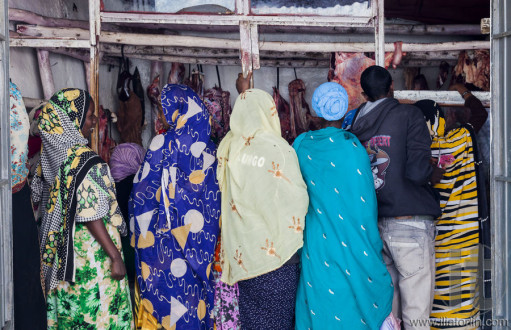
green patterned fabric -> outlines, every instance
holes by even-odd
[[[87,175],[77,189],[76,229],[74,235],[74,253],[75,279],[73,283],[61,281],[56,288],[50,291],[47,298],[48,320],[48,329],[133,329],[131,305],[129,290],[126,278],[120,281],[114,280],[111,276],[111,260],[101,246],[90,233],[84,222],[90,218],[102,218],[110,237],[118,250],[121,250],[121,240],[118,228],[113,224],[123,221],[115,197],[111,196],[109,192],[115,192],[108,168],[105,164],[97,164],[90,169]]]

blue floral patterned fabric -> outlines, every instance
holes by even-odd
[[[208,111],[197,94],[187,87],[179,85],[169,84],[162,91],[161,101],[164,115],[171,128],[165,133],[154,137],[146,154],[144,162],[135,177],[129,206],[130,212],[131,242],[136,252],[137,279],[140,289],[140,305],[166,329],[213,329],[213,320],[210,313],[214,303],[214,289],[211,271],[219,228],[220,206],[220,194],[216,177],[216,163],[215,146],[210,138],[211,130]]]
[[[17,87],[14,83],[10,82],[10,127],[11,149],[11,184],[13,193],[19,191],[24,186],[29,170],[27,165],[28,159],[28,148],[29,126],[30,128],[29,120],[22,97]]]

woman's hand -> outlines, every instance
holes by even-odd
[[[120,252],[115,245],[110,237],[104,224],[102,220],[97,220],[84,223],[92,235],[99,243],[104,250],[111,259],[112,263],[111,268],[111,277],[117,280],[123,279],[126,274],[126,269]]]
[[[126,270],[125,265],[122,259],[120,253],[119,256],[113,259],[112,258],[111,271],[111,277],[116,280],[119,281],[123,279],[126,275]]]

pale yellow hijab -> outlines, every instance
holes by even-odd
[[[222,281],[231,285],[241,280],[252,278],[280,268],[303,244],[303,236],[304,220],[308,205],[307,189],[302,177],[295,151],[281,136],[279,117],[272,97],[266,92],[256,89],[249,89],[240,95],[236,101],[230,120],[231,130],[222,141],[217,152],[218,160],[217,176],[222,194],[222,247],[221,256],[223,264]]]

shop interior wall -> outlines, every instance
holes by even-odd
[[[34,98],[43,98],[43,94],[35,49],[25,48],[10,48],[10,78],[18,85],[23,96]],[[29,10],[44,16],[88,20],[88,0],[75,0],[71,1],[61,0],[40,1],[28,0],[11,0],[8,7]],[[86,88],[85,72],[83,62],[63,55],[50,53],[50,60],[56,90],[68,87]],[[267,34],[260,36],[260,40],[304,41],[327,42],[331,41],[344,42],[371,42],[375,39],[371,36],[349,35],[345,34],[329,35]],[[100,65],[100,102],[104,107],[117,112],[118,106],[116,91],[118,68]],[[310,104],[314,89],[322,83],[326,81],[328,68],[296,68],[297,77],[305,82],[306,88],[306,101]],[[241,69],[239,66],[219,66],[222,88],[229,91],[231,95],[231,103],[233,106],[238,94],[235,87],[235,81]],[[273,86],[277,85],[277,69],[273,67],[264,67],[255,71],[254,76],[255,87],[262,89],[271,94]],[[141,75],[142,85],[146,88],[151,82],[149,61],[138,59],[131,59],[131,73],[137,66]],[[280,68],[279,89],[283,97],[288,101],[288,83],[295,79],[294,69],[290,68]],[[203,69],[205,76],[205,88],[210,88],[218,84],[215,66],[203,65]],[[150,104],[146,96],[146,126],[143,132],[143,142],[146,147],[151,140],[150,109]],[[394,79],[395,90],[404,89],[403,67],[395,69],[389,69]],[[420,70],[426,77],[431,88],[435,87],[438,68],[434,67],[428,67]],[[420,36],[421,42],[436,42],[452,40],[466,40],[466,37],[438,36]],[[397,36],[387,35],[385,41],[390,42],[400,40],[406,42],[417,42],[418,36]],[[166,82],[170,67],[170,63],[165,63],[161,83]],[[202,36],[218,37],[218,35],[203,33]],[[114,127],[112,134],[115,139],[118,135]],[[192,70],[196,69],[196,65],[191,65]],[[186,64],[187,76],[189,66]]]

